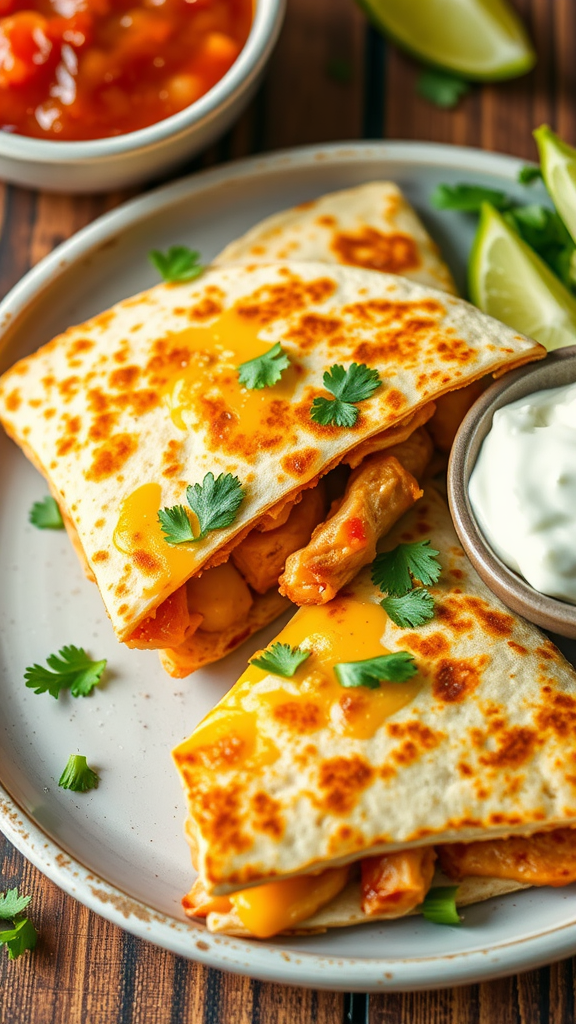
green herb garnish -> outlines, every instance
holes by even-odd
[[[339,663],[334,666],[334,671],[340,685],[346,687],[358,687],[363,686],[372,689],[378,688],[381,682],[401,683],[407,681],[418,672],[412,655],[405,651],[400,651],[355,662]]]
[[[158,250],[149,251],[149,259],[164,280],[168,282],[187,282],[199,277],[205,268],[200,262],[200,253],[182,245],[176,245],[171,247],[164,253]]]
[[[397,625],[403,628],[413,628],[423,625],[434,617],[434,600],[425,587],[416,587],[407,594],[401,597],[385,597],[380,603],[392,621]]]
[[[31,950],[35,948],[38,937],[36,929],[30,920],[25,917],[20,917],[15,920],[10,928],[0,929],[0,946],[5,945],[8,951],[8,959],[15,960],[27,950]]]
[[[511,199],[503,192],[477,185],[461,183],[456,185],[438,184],[430,196],[430,200],[433,206],[438,209],[454,210],[462,212],[479,213],[483,202],[490,202],[497,210],[507,210],[512,204]]]
[[[311,652],[303,649],[278,642],[275,642],[258,657],[251,659],[249,663],[263,670],[285,678],[293,677],[300,665],[310,656]]]
[[[14,960],[26,950],[35,948],[37,940],[37,932],[30,920],[23,915],[23,912],[31,900],[31,896],[19,896],[18,889],[13,888],[0,895],[0,920],[12,922],[9,927],[0,927],[0,944],[7,947],[9,959]]]
[[[378,555],[372,565],[372,582],[390,597],[403,597],[414,587],[414,579],[426,585],[436,583],[441,573],[441,567],[437,559],[439,552],[430,547],[430,540],[409,543],[401,543],[391,550]]]
[[[16,917],[22,913],[28,905],[32,896],[19,896],[18,888],[8,889],[5,893],[0,893],[0,919],[5,920],[10,920]]]
[[[452,108],[456,106],[461,98],[470,92],[470,84],[461,78],[443,71],[432,69],[424,69],[419,76],[417,83],[417,91],[420,96],[437,106],[444,108]]]
[[[63,788],[77,792],[85,792],[97,788],[100,780],[98,774],[88,766],[86,757],[78,754],[71,754],[65,768],[59,780],[58,785]]]
[[[95,661],[89,658],[84,649],[69,645],[62,648],[57,655],[51,654],[46,660],[50,670],[36,663],[25,670],[24,676],[27,687],[33,689],[36,694],[47,692],[57,699],[60,691],[68,689],[74,697],[88,696],[100,680],[107,663],[106,659]]]
[[[269,349],[269,351],[260,356],[242,363],[238,368],[238,377],[241,384],[249,389],[260,389],[274,385],[279,381],[284,370],[290,366],[290,360],[282,348],[281,344],[277,343]]]
[[[524,185],[529,185],[538,180],[543,180],[542,172],[539,166],[525,165],[520,170],[518,173],[518,182]]]
[[[47,496],[41,501],[35,502],[32,506],[29,513],[29,522],[33,525],[40,529],[51,529],[58,530],[64,528],[64,524],[59,507],[55,499],[51,496]]]
[[[165,540],[173,545],[189,542],[197,542],[203,539],[208,532],[227,527],[233,523],[245,494],[238,478],[230,473],[220,474],[216,479],[210,471],[205,476],[201,484],[187,486],[186,497],[188,504],[197,517],[200,532],[195,535],[185,506],[181,505],[159,509],[158,517]]]
[[[353,363],[346,369],[340,365],[335,365],[325,372],[323,378],[324,387],[334,395],[333,399],[318,397],[314,399],[310,412],[312,420],[322,425],[334,425],[340,427],[352,427],[356,422],[359,412],[355,404],[370,398],[382,383],[378,370],[370,368],[364,364]]]
[[[461,925],[461,919],[457,910],[455,899],[458,886],[449,886],[445,887],[437,887],[430,889],[419,909],[426,919],[437,924],[448,925]]]

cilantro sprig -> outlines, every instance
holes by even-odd
[[[346,369],[341,365],[333,365],[323,376],[323,386],[335,397],[331,399],[320,397],[314,399],[310,412],[312,420],[322,425],[334,425],[340,427],[351,427],[356,423],[359,413],[356,404],[371,397],[382,383],[378,370],[369,368],[366,364],[353,363]]]
[[[248,389],[259,389],[272,386],[280,380],[283,372],[290,366],[290,360],[282,348],[281,344],[277,343],[269,349],[269,351],[260,356],[247,361],[238,366],[238,377],[241,384]]]
[[[300,665],[310,656],[311,652],[300,648],[279,642],[275,642],[259,656],[250,660],[250,664],[263,670],[285,678],[292,678]]]
[[[34,503],[29,512],[29,522],[33,525],[40,529],[50,529],[59,530],[64,528],[64,524],[60,510],[56,500],[49,495],[40,501]]]
[[[434,613],[434,601],[426,586],[436,583],[440,577],[441,567],[437,559],[439,552],[430,546],[430,540],[401,544],[391,550],[378,555],[372,565],[372,582],[386,595],[380,603],[392,621],[402,628],[414,628],[432,620]],[[415,585],[415,581],[423,586]]]
[[[23,913],[31,900],[31,896],[20,896],[17,888],[13,888],[0,895],[0,921],[11,922],[5,927],[0,925],[0,946],[6,946],[9,959],[14,960],[28,949],[33,949],[36,945],[38,936],[34,925]]]
[[[84,650],[73,645],[68,645],[59,650],[58,655],[52,654],[46,658],[48,668],[35,664],[25,669],[24,677],[27,687],[33,689],[36,694],[48,693],[57,699],[61,690],[70,690],[73,697],[88,696],[100,680],[107,663],[106,659],[96,661],[91,659]]]
[[[519,170],[517,178],[519,183],[526,186],[533,184],[536,181],[543,181],[543,175],[540,167],[535,165],[525,165]]]
[[[339,663],[334,666],[334,671],[340,685],[344,687],[358,687],[362,686],[377,690],[381,682],[404,683],[417,673],[417,668],[413,656],[405,651],[401,651],[353,662]]]
[[[433,923],[445,925],[461,925],[461,919],[456,906],[456,895],[458,886],[445,886],[430,889],[419,909],[424,917]]]
[[[59,787],[77,792],[85,792],[97,788],[100,780],[98,774],[88,766],[86,757],[78,754],[71,754],[64,770],[58,782]]]
[[[416,587],[407,594],[401,597],[384,597],[380,604],[394,623],[402,628],[413,628],[423,625],[434,617],[434,602],[431,594],[423,587]]]
[[[488,202],[501,211],[506,221],[535,252],[540,256],[566,287],[576,294],[576,245],[558,213],[547,206],[537,203],[519,204],[504,192],[469,183],[460,183],[455,185],[439,184],[431,195],[431,202],[437,209],[450,210],[479,214],[483,202]],[[541,177],[540,168],[529,166],[521,169],[518,176],[521,183],[527,185]]]
[[[441,567],[437,559],[439,552],[431,547],[429,540],[407,543],[401,543],[391,550],[378,555],[372,564],[372,582],[391,597],[403,597],[413,588],[413,578],[425,585],[435,584],[438,580],[441,572]]]
[[[417,82],[417,91],[420,96],[437,106],[446,109],[454,108],[461,98],[470,92],[470,83],[457,76],[438,69],[428,68],[422,70]]]
[[[158,513],[158,517],[164,538],[168,544],[194,543],[202,540],[211,531],[225,528],[233,523],[245,493],[238,478],[230,473],[222,474],[215,478],[210,471],[205,476],[201,484],[188,485],[186,492],[186,499],[198,522],[199,531],[196,535],[186,508],[182,505],[162,508]]]
[[[200,262],[201,257],[199,252],[182,245],[170,246],[167,251],[153,250],[149,251],[149,260],[159,272],[164,281],[181,283],[193,280],[200,276],[205,268]]]

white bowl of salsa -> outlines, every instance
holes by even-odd
[[[98,192],[122,188],[158,177],[207,146],[233,123],[252,95],[279,34],[286,0],[255,0],[252,18],[252,0],[34,0],[21,11],[22,0],[3,0],[0,31],[0,178],[24,186],[62,192]]]

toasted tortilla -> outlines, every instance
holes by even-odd
[[[483,584],[460,548],[444,498],[432,487],[384,540],[383,549],[428,537],[442,564],[442,577],[431,589],[435,602],[435,618],[418,629],[403,629],[392,623],[379,603],[381,596],[365,570],[347,591],[322,608],[301,608],[277,639],[313,651],[291,680],[252,666],[174,754],[188,803],[188,832],[202,883],[214,896],[407,848],[531,833],[576,824],[576,673],[556,648],[538,629],[510,612]],[[336,662],[355,661],[400,650],[413,653],[419,672],[406,683],[381,683],[377,689],[340,687],[331,667]]]
[[[227,559],[231,550],[271,510],[289,501],[378,433],[381,447],[396,440],[401,425],[418,422],[418,413],[438,396],[478,378],[545,356],[544,348],[486,316],[467,303],[403,279],[355,268],[302,263],[269,266],[233,266],[210,269],[197,282],[157,286],[62,334],[8,371],[0,381],[0,417],[6,428],[48,480],[99,587],[118,639],[124,640],[188,579]],[[158,508],[185,503],[186,486],[201,482],[207,472],[237,474],[246,496],[232,525],[208,533],[202,541],[173,547],[165,542],[157,517]],[[317,425],[309,415],[314,397],[327,394],[321,381],[328,366],[363,362],[379,369],[383,385],[364,403],[354,428]],[[279,341],[293,363],[276,386],[248,391],[238,383],[238,364],[265,353]]]
[[[345,264],[403,276],[426,286],[457,294],[453,278],[438,249],[415,212],[394,183],[384,181],[367,183],[356,187],[331,193],[276,214],[260,222],[239,239],[229,244],[217,258],[215,263],[268,263],[287,260],[310,261]]]

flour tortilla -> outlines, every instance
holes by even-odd
[[[229,244],[217,258],[215,263],[269,263],[288,259],[346,264],[403,276],[429,287],[456,294],[456,287],[451,274],[438,249],[415,212],[396,185],[391,182],[377,181],[328,194],[273,215],[260,222],[239,239]]]
[[[401,542],[428,538],[440,553],[443,575],[433,588],[435,617],[419,629],[400,629],[382,612],[382,646],[387,651],[406,650],[414,654],[420,675],[420,690],[367,740],[343,733],[332,725],[334,711],[320,726],[305,727],[302,717],[278,718],[266,694],[279,694],[282,701],[317,700],[313,655],[299,681],[270,675],[242,678],[198,727],[197,735],[176,748],[175,755],[188,803],[188,826],[201,879],[208,892],[216,895],[405,848],[537,832],[576,824],[576,672],[540,630],[508,611],[482,583],[459,546],[445,500],[432,487],[384,540],[386,551]],[[377,606],[380,596],[365,570],[350,589],[328,605],[342,635],[346,628],[346,607],[359,598]],[[322,650],[323,636],[306,629],[308,609],[302,608],[289,625],[291,641]]]
[[[0,420],[46,478],[77,537],[119,639],[128,639],[135,628],[190,577],[228,557],[231,549],[273,507],[290,500],[373,436],[388,431],[393,444],[399,427],[439,396],[489,372],[498,373],[546,355],[543,348],[462,301],[398,277],[350,267],[310,263],[216,267],[192,283],[159,285],[66,332],[12,368],[0,379]],[[207,377],[206,396],[217,412],[193,413],[182,423],[170,414],[188,362],[195,367],[190,331],[204,329],[205,356],[237,381],[237,364],[215,351],[212,331],[231,310],[265,344],[282,343],[293,364],[294,387],[290,400],[284,402],[273,442],[266,422],[247,433],[248,455],[213,439],[227,400],[219,384]],[[169,568],[168,550],[156,524],[156,505],[149,510],[144,542],[156,531],[154,561],[117,546],[114,540],[124,503],[144,485],[158,487],[157,507],[184,504],[187,485],[200,483],[208,472],[236,474],[247,490],[235,522],[186,547],[177,570]],[[354,428],[319,427],[308,414],[315,395],[327,395],[321,380],[328,366],[361,361],[379,369],[384,384],[362,406]]]

